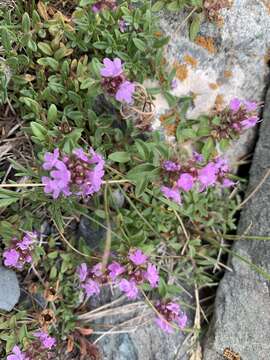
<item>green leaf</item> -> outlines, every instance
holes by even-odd
[[[37,63],[40,65],[47,66],[51,67],[55,72],[57,70],[59,65],[58,61],[50,57],[43,57],[45,58],[41,58],[37,60]]]
[[[7,207],[12,204],[18,201],[20,199],[16,198],[1,198],[1,195],[0,198],[0,208]]]
[[[144,177],[139,180],[137,182],[136,180],[135,196],[138,198],[142,195],[146,188],[149,183],[149,179],[148,177]]]
[[[115,152],[111,154],[110,154],[108,158],[113,161],[119,163],[125,163],[131,160],[130,154],[126,152]]]
[[[200,14],[195,14],[193,17],[190,27],[189,32],[190,40],[193,41],[195,40],[200,30],[200,28],[202,20],[202,15]]]
[[[54,124],[57,119],[57,108],[55,104],[51,104],[48,110],[47,117],[47,119],[50,124]]]
[[[31,98],[27,97],[20,97],[19,100],[32,110],[36,115],[40,115],[40,107],[39,103],[35,100]]]
[[[24,13],[23,17],[22,18],[22,29],[24,33],[29,33],[31,28],[31,23],[30,18],[28,14],[29,13]]]
[[[149,163],[145,163],[147,164],[141,164],[136,166],[127,173],[128,178],[133,179],[137,179],[138,177],[150,175],[156,169],[154,165]]]
[[[93,45],[95,48],[103,50],[107,48],[108,47],[108,43],[104,41],[99,41],[101,42],[97,42],[93,43]]]
[[[45,54],[50,56],[53,55],[53,51],[49,44],[44,42],[39,42],[38,44],[38,48]]]
[[[148,148],[144,141],[143,141],[139,139],[137,139],[135,143],[137,150],[140,156],[143,160],[148,161],[149,159],[149,154],[150,156]]]
[[[184,6],[180,4],[178,4],[180,3],[176,0],[172,2],[171,2],[166,6],[169,11],[178,11]]]
[[[191,4],[192,6],[201,7],[203,6],[203,1],[201,0],[191,0]]]
[[[161,10],[164,6],[164,4],[165,6],[164,1],[160,0],[158,1],[152,6],[152,10],[153,12],[157,12]]]
[[[144,51],[146,47],[145,43],[140,39],[138,38],[133,38],[133,40],[132,38],[133,42],[138,49],[142,51]]]
[[[39,139],[40,141],[44,141],[46,137],[47,133],[47,131],[45,127],[44,127],[40,124],[36,122],[31,122],[30,125],[33,135]]]
[[[212,154],[215,149],[215,145],[213,140],[212,138],[208,138],[202,149],[202,154],[205,160],[208,161]]]

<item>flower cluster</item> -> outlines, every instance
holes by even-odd
[[[135,85],[126,79],[125,75],[124,75],[122,66],[121,59],[117,58],[111,61],[108,57],[103,60],[104,65],[100,72],[102,79],[101,83],[104,89],[108,95],[115,97],[116,100],[120,102],[125,102],[128,104],[132,103],[133,99],[132,97],[135,91]]]
[[[21,352],[20,348],[16,345],[15,345],[12,350],[12,354],[11,354],[7,356],[7,360],[31,360],[25,353]]]
[[[254,102],[246,101],[235,98],[230,101],[229,107],[228,107],[219,114],[218,113],[217,122],[214,126],[212,133],[213,136],[218,139],[230,139],[240,134],[244,131],[255,126],[258,123],[259,119],[257,115],[258,104]]]
[[[164,302],[160,302],[160,301],[155,304],[155,307],[159,314],[156,318],[155,321],[158,326],[164,331],[168,333],[173,333],[174,329],[174,327],[176,328],[180,328],[181,330],[185,328],[187,322],[187,318],[186,314],[181,311],[179,304],[176,303],[168,300]]]
[[[97,295],[100,293],[100,289],[103,284],[111,283],[117,287],[130,299],[136,299],[139,294],[139,290],[138,286],[146,282],[153,288],[157,287],[159,281],[159,277],[157,269],[155,265],[148,261],[148,257],[139,249],[136,249],[129,252],[127,260],[121,264],[115,261],[108,265],[106,269],[102,272],[102,264],[99,263],[89,269],[85,263],[81,264],[78,268],[78,275],[80,280],[81,286],[85,291],[87,298],[93,295]]]
[[[114,10],[118,7],[117,6],[116,0],[100,0],[93,4],[92,9],[92,10],[94,13],[98,13],[103,10]]]
[[[39,339],[41,346],[45,349],[50,349],[56,345],[56,339],[53,337],[49,336],[47,332],[42,331],[38,331],[33,334],[37,339]]]
[[[201,192],[212,186],[219,185],[225,188],[234,185],[234,182],[227,178],[229,167],[226,159],[218,157],[204,166],[200,166],[203,159],[200,154],[194,153],[192,158],[186,165],[182,166],[176,162],[170,161],[165,161],[162,165],[163,173],[165,170],[165,174],[168,183],[173,186],[161,186],[161,192],[169,199],[181,205],[181,196],[180,191],[187,192],[195,188],[200,192]]]
[[[5,266],[9,267],[13,267],[21,271],[26,263],[31,263],[32,259],[32,255],[31,255],[33,248],[34,243],[37,238],[37,234],[29,232],[25,234],[21,240],[19,240],[16,238],[13,239],[10,247],[3,252],[4,264]]]
[[[81,148],[76,148],[70,156],[65,155],[61,156],[58,148],[56,148],[53,153],[47,152],[44,157],[43,169],[49,171],[49,176],[42,176],[42,182],[45,187],[44,189],[45,193],[51,193],[54,199],[57,199],[61,194],[65,196],[76,195],[90,196],[99,191],[101,187],[104,174],[104,165],[105,163],[101,155],[97,154],[92,148],[89,153],[85,153]]]

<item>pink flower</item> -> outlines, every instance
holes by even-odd
[[[57,148],[55,149],[54,149],[53,153],[46,152],[44,156],[44,161],[43,166],[42,166],[44,170],[51,170],[56,165],[59,160],[58,161],[59,155],[59,149]]]
[[[235,98],[231,100],[230,104],[230,108],[233,112],[237,112],[239,110],[242,103],[240,99],[236,98]]]
[[[221,185],[223,188],[227,188],[235,185],[235,181],[234,183],[232,180],[225,178],[222,183]]]
[[[258,104],[255,102],[251,102],[246,100],[244,101],[243,102],[243,103],[246,109],[246,111],[251,112],[253,112],[257,110]]]
[[[136,265],[138,266],[144,264],[148,258],[140,249],[138,249],[134,251],[130,251],[128,256],[131,261]]]
[[[9,267],[13,267],[21,269],[21,266],[19,265],[20,253],[15,249],[8,249],[3,252],[4,261],[4,265]]]
[[[97,277],[99,277],[103,275],[102,269],[102,265],[103,264],[99,263],[95,265],[91,268],[91,273],[95,275]]]
[[[120,75],[123,72],[121,60],[122,59],[116,58],[113,60],[108,59],[110,58],[105,58],[103,61],[104,66],[101,70],[100,72],[103,77],[116,77]]]
[[[185,314],[181,314],[181,316],[176,317],[176,322],[178,325],[180,329],[184,329],[186,327],[187,321],[187,315]]]
[[[194,180],[193,176],[187,173],[182,173],[184,174],[181,174],[177,182],[177,186],[185,191],[190,191],[192,188],[194,184]]]
[[[95,281],[91,279],[87,279],[86,281],[82,286],[85,290],[87,296],[89,297],[93,295],[98,295],[100,292],[100,288],[99,284]]]
[[[248,118],[240,122],[242,129],[246,130],[247,129],[254,127],[258,122],[258,120],[259,120],[257,116],[253,116],[253,117]]]
[[[121,102],[125,102],[128,104],[129,104],[133,102],[133,98],[132,97],[135,91],[135,85],[132,83],[128,81],[124,81],[119,87],[117,91],[115,96],[116,100]]]
[[[144,275],[145,279],[147,279],[149,282],[152,288],[154,288],[158,286],[159,278],[158,272],[156,266],[150,263],[149,263],[147,267],[147,270]]]
[[[51,349],[56,344],[56,340],[55,338],[48,335],[49,334],[43,331],[38,331],[33,334],[33,335],[38,338],[41,342],[42,346],[47,349]]]
[[[122,274],[126,271],[125,267],[121,266],[118,262],[114,262],[108,266],[109,274],[110,278],[114,281],[118,276]]]
[[[85,281],[88,274],[88,269],[86,264],[84,263],[82,263],[77,269],[77,271],[80,281],[83,282]]]
[[[173,81],[172,79],[171,86],[171,87],[173,90],[177,88],[177,81],[175,78]]]
[[[169,334],[172,334],[174,331],[172,326],[166,321],[164,317],[160,316],[156,318],[155,317],[155,321],[158,326],[165,332]]]
[[[214,185],[217,179],[216,171],[217,173],[216,165],[212,162],[211,162],[198,171],[198,180],[199,180],[201,184],[201,188],[200,190],[202,191],[207,187]]]
[[[129,298],[127,299],[133,300],[137,298],[138,296],[139,291],[134,280],[131,280],[129,281],[125,279],[122,279],[119,283],[118,285],[120,290],[125,293],[125,295]]]
[[[31,360],[22,352],[21,352],[20,348],[16,345],[15,345],[12,350],[12,352],[13,354],[7,356],[7,360]]]
[[[181,197],[178,189],[176,188],[170,188],[166,186],[162,186],[161,188],[161,192],[162,192],[164,196],[180,205],[181,203]]]
[[[85,196],[89,196],[99,191],[102,185],[102,179],[104,175],[104,167],[105,163],[101,155],[95,153],[93,149],[90,149],[90,154],[83,151],[83,149],[78,148],[73,151],[72,155],[68,156],[64,155],[62,158],[57,160],[52,168],[49,166],[50,170],[50,176],[42,176],[42,182],[44,185],[44,193],[52,193],[53,198],[57,199],[60,195],[69,196],[73,194],[78,196],[82,195]]]
[[[175,162],[168,160],[166,161],[164,161],[162,166],[163,166],[164,169],[169,172],[176,172],[180,170],[181,166]]]
[[[37,234],[35,233],[27,233],[20,242],[17,243],[17,247],[18,247],[22,250],[27,250],[33,244],[34,240],[35,238],[36,240]]]

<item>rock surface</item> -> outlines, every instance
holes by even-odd
[[[270,347],[270,275],[267,280],[248,265],[239,259],[232,257],[230,265],[234,272],[227,272],[219,286],[216,299],[214,317],[206,341],[204,352],[204,360],[223,360],[222,352],[227,347],[232,348],[235,352],[239,352],[242,360],[262,360],[269,359]],[[262,268],[266,272],[270,274],[270,241],[248,240],[245,236],[249,235],[258,236],[270,236],[270,228],[269,224],[270,214],[270,177],[268,176],[264,183],[246,205],[241,215],[238,234],[243,236],[243,240],[236,242],[233,247],[233,251],[244,257],[250,262]],[[249,187],[250,191],[255,188],[270,168],[270,89],[266,99],[263,120],[250,174],[250,180]]]
[[[18,301],[20,296],[20,290],[19,285],[16,274],[14,271],[1,267],[0,268],[0,308],[1,310],[10,311],[12,310]]]
[[[107,360],[186,360],[190,359],[186,354],[188,344],[182,345],[187,335],[186,333],[180,332],[173,334],[166,334],[155,325],[154,320],[154,313],[147,304],[140,299],[135,304],[128,301],[116,293],[112,296],[111,291],[107,288],[103,289],[99,298],[91,298],[90,303],[91,309],[107,304],[107,308],[103,310],[108,312],[108,316],[95,320],[95,329],[99,329],[102,332],[109,331],[103,338],[102,334],[97,336],[97,340],[99,336],[101,339],[96,341],[102,353],[102,359]],[[192,314],[189,310],[187,313],[189,320],[188,326],[192,326]],[[114,303],[110,306],[113,301]]]
[[[221,108],[228,104],[233,97],[259,101],[263,100],[266,83],[266,76],[269,71],[267,63],[269,59],[270,37],[270,20],[269,1],[257,0],[234,0],[231,8],[220,10],[225,24],[219,28],[215,23],[204,21],[199,32],[200,42],[204,47],[188,40],[188,27],[185,20],[189,13],[177,13],[173,15],[165,14],[160,15],[162,29],[171,39],[167,48],[166,60],[171,66],[176,62],[185,68],[180,71],[181,79],[177,78],[177,87],[170,92],[176,96],[194,95],[193,107],[187,113],[188,118],[195,118],[202,114],[209,114],[215,105]],[[249,130],[240,140],[228,155],[232,162],[244,157],[253,148],[254,132]],[[167,111],[169,107],[163,96],[158,96],[155,102],[157,113],[157,117],[154,123],[155,128],[160,126],[159,115]],[[193,65],[190,61],[190,56],[193,60]]]

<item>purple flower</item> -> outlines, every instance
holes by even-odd
[[[103,275],[102,269],[102,265],[103,264],[99,263],[95,265],[91,268],[91,273],[95,275],[97,277],[99,277]]]
[[[54,167],[50,170],[50,176],[42,176],[42,182],[44,185],[44,193],[52,193],[53,198],[57,199],[60,195],[69,196],[73,194],[79,196],[81,195],[86,196],[92,195],[100,190],[102,183],[102,179],[104,175],[104,167],[105,163],[101,155],[97,154],[92,148],[89,155],[80,148],[78,148],[73,151],[72,155],[68,156],[64,155],[54,163]]]
[[[166,309],[172,312],[173,314],[178,315],[180,311],[180,307],[179,304],[171,302],[166,305]]]
[[[169,334],[172,334],[174,331],[172,326],[166,321],[164,317],[160,316],[156,318],[155,317],[155,321],[158,326],[165,332]]]
[[[91,279],[87,279],[85,283],[82,286],[85,290],[87,297],[91,297],[93,295],[98,295],[100,292],[100,288],[99,284],[95,281]]]
[[[21,352],[20,348],[16,345],[15,345],[12,350],[12,352],[13,354],[7,356],[7,360],[31,360],[22,352]]]
[[[197,162],[203,162],[204,160],[204,159],[203,155],[200,154],[195,151],[193,151],[192,155],[193,153],[193,159]]]
[[[118,276],[122,274],[126,271],[125,267],[121,266],[118,262],[114,262],[108,266],[109,274],[110,278],[114,281]]]
[[[47,349],[51,349],[56,344],[56,340],[55,338],[48,335],[49,334],[43,331],[38,331],[33,334],[33,335],[39,339],[43,347]]]
[[[88,274],[88,269],[86,264],[84,263],[82,263],[77,269],[77,273],[81,282],[84,282],[85,281]]]
[[[131,280],[129,281],[125,279],[122,279],[119,283],[118,285],[120,290],[125,293],[126,296],[131,300],[135,300],[138,296],[139,291],[134,280]]]
[[[239,110],[242,103],[240,99],[236,98],[233,98],[235,99],[232,99],[229,106],[230,106],[230,108],[233,112],[237,112]]]
[[[147,279],[149,282],[152,288],[154,288],[158,286],[159,278],[158,272],[156,266],[152,264],[149,263],[147,267],[147,270],[144,275],[145,279]]]
[[[244,100],[246,101],[243,101],[243,103],[245,107],[247,112],[252,112],[256,111],[258,106],[256,102],[252,102],[248,101]]]
[[[128,23],[124,20],[122,19],[118,21],[118,24],[120,32],[124,33],[127,29]]]
[[[178,189],[176,188],[170,188],[166,186],[162,186],[161,188],[161,192],[162,192],[164,196],[180,205],[181,203],[181,197]]]
[[[216,164],[212,162],[211,162],[198,171],[198,178],[201,184],[201,191],[202,191],[207,187],[214,185],[217,179],[217,175],[216,174],[217,170],[216,168]]]
[[[124,81],[119,87],[117,91],[115,96],[116,100],[120,101],[121,102],[125,102],[128,104],[132,103],[133,102],[133,98],[132,97],[135,91],[135,85],[132,83],[128,81]]]
[[[248,118],[240,122],[242,129],[246,130],[247,129],[254,127],[258,122],[258,120],[259,120],[257,116],[253,116],[253,117]]]
[[[31,245],[32,245],[34,241],[34,237],[35,239],[37,235],[34,233],[27,233],[20,242],[17,243],[17,247],[18,247],[22,250],[28,250]]]
[[[193,176],[187,173],[182,173],[184,174],[181,174],[177,182],[177,186],[185,191],[190,191],[192,188],[194,184],[194,180]]]
[[[4,261],[4,265],[10,267],[14,267],[20,269],[21,269],[21,266],[19,262],[20,257],[20,253],[15,249],[8,249],[3,252]]]
[[[164,169],[169,172],[176,172],[180,170],[181,166],[175,162],[168,160],[166,161],[164,161],[162,166],[163,166]]]
[[[177,316],[175,320],[178,325],[180,329],[184,329],[186,327],[187,321],[187,316],[186,314],[182,314],[179,316]]]
[[[120,75],[123,72],[121,60],[122,59],[116,58],[113,60],[108,59],[110,58],[105,58],[103,61],[104,66],[101,70],[100,72],[103,77],[116,77]]]
[[[148,257],[139,249],[138,249],[134,251],[130,251],[128,257],[136,266],[138,266],[142,265],[147,261]]]
[[[54,149],[53,153],[47,152],[45,153],[44,158],[44,162],[42,166],[44,170],[51,170],[56,165],[59,160],[58,161],[59,155],[59,149],[57,148],[55,149]]]
[[[171,88],[174,89],[178,88],[177,87],[177,80],[175,79],[173,80],[172,80],[171,84]]]
[[[227,188],[235,185],[235,182],[231,181],[233,180],[228,179],[224,179],[221,185],[223,188]]]

